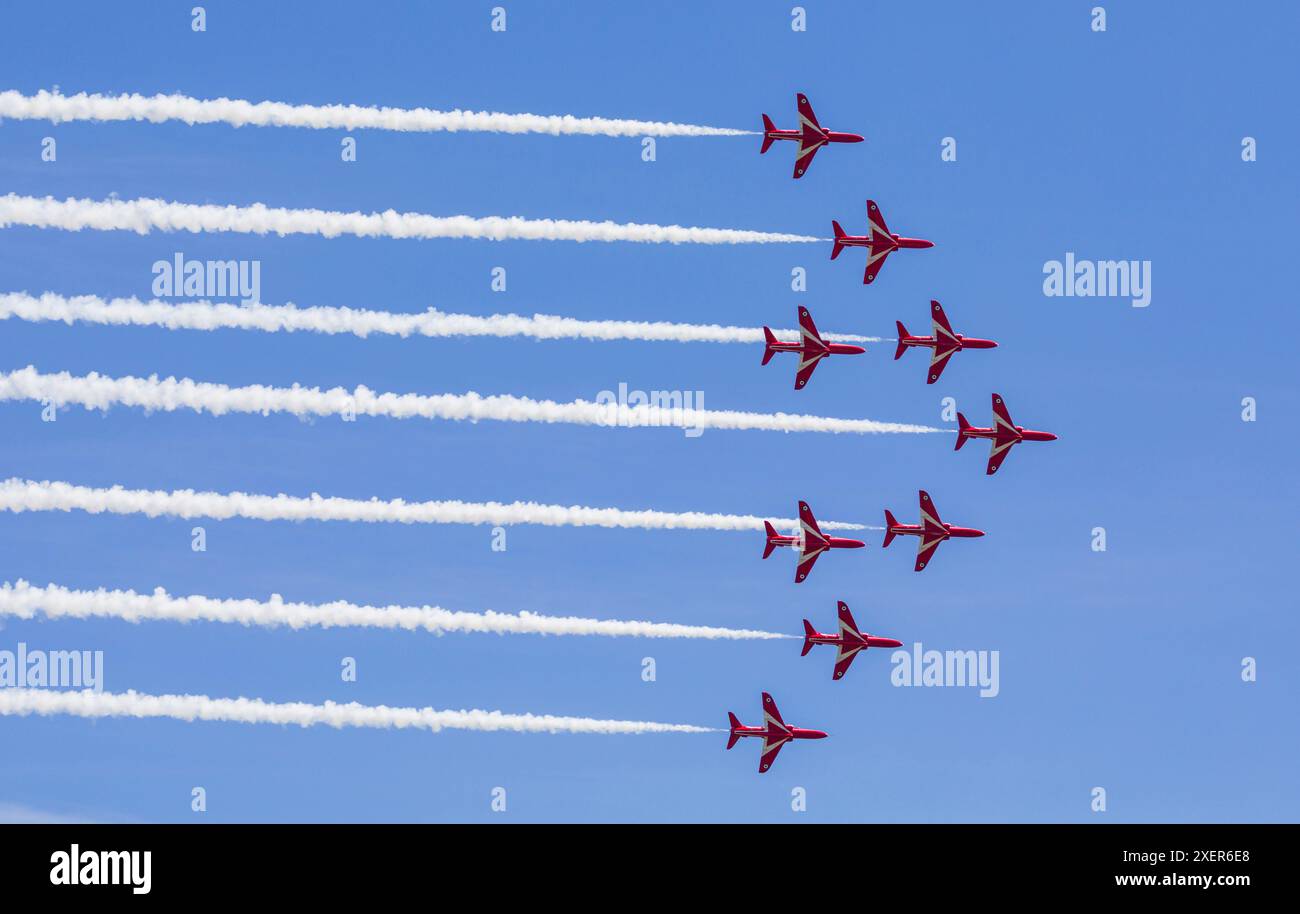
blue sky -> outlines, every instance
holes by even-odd
[[[489,4],[208,4],[208,32],[190,32],[188,8],[10,5],[0,16],[0,89],[129,92],[627,117],[753,129],[764,111],[791,127],[796,90],[808,93],[825,127],[866,134],[866,144],[822,151],[806,178],[793,182],[788,144],[760,158],[757,137],[661,140],[650,164],[636,139],[358,132],[358,162],[340,162],[338,131],[120,124],[0,123],[0,193],[288,206],[672,223],[827,235],[831,218],[863,231],[867,196],[879,201],[894,231],[936,240],[934,250],[899,253],[865,289],[860,250],[829,263],[829,244],[736,247],[146,235],[9,228],[0,233],[0,289],[146,297],[158,258],[261,259],[264,302],[788,326],[806,303],[823,330],[890,336],[897,318],[919,333],[931,298],[942,300],[958,331],[999,340],[999,350],[958,354],[938,385],[927,387],[920,353],[893,364],[891,343],[821,367],[807,391],[793,392],[789,356],[761,369],[759,346],[356,338],[29,325],[0,326],[3,368],[173,374],[226,383],[358,385],[390,391],[510,393],[567,400],[618,387],[704,391],[706,406],[939,424],[942,396],[985,425],[990,391],[1003,393],[1018,423],[1059,433],[1060,441],[1018,448],[995,479],[984,477],[985,444],[954,454],[949,436],[853,436],[430,422],[68,412],[50,425],[32,403],[0,404],[2,475],[129,487],[541,502],[791,516],[800,497],[822,517],[879,524],[884,507],[913,522],[918,488],[930,490],[946,521],[986,529],[985,539],[947,543],[924,574],[912,573],[911,543],[828,556],[796,587],[788,553],[760,563],[761,534],[517,527],[497,554],[487,527],[207,522],[208,552],[189,550],[191,521],[79,515],[0,515],[0,579],[223,596],[420,604],[799,631],[804,616],[825,630],[843,598],[866,630],[932,648],[1000,651],[1001,694],[981,700],[971,688],[891,688],[889,652],[871,652],[835,683],[827,647],[801,660],[797,642],[732,643],[253,629],[212,624],[4,621],[0,647],[104,650],[107,689],[535,712],[723,726],[728,709],[754,723],[766,688],[792,723],[828,730],[830,740],[793,746],[760,778],[753,744],[724,753],[725,735],[597,736],[348,731],[128,720],[1,718],[0,809],[114,821],[1294,821],[1298,636],[1291,559],[1296,539],[1294,287],[1284,268],[1294,247],[1297,129],[1283,87],[1295,85],[1296,11],[1279,3],[1229,16],[1216,6],[1109,3],[1106,33],[1089,30],[1089,3],[808,4],[808,32],[791,32],[788,3],[624,4],[515,2],[504,34],[489,31]],[[1070,250],[1082,259],[1151,260],[1153,300],[1043,297],[1042,266]],[[357,658],[359,681],[339,681],[342,657]],[[190,812],[192,787],[207,789],[209,812]],[[808,292],[789,290],[792,267],[808,269]],[[58,163],[39,160],[44,136],[58,139]],[[488,290],[496,265],[508,268],[508,292]],[[1241,161],[1241,137],[1258,139],[1258,162]],[[509,791],[504,816],[488,807],[495,786]],[[1258,682],[1241,681],[1242,657],[1257,658]],[[958,161],[939,160],[944,136],[957,138]],[[790,811],[792,788],[806,788],[808,812]],[[1093,787],[1107,789],[1107,812],[1089,810]],[[1245,396],[1257,398],[1258,422],[1240,421]],[[1106,527],[1108,551],[1090,550],[1093,527]],[[641,681],[642,658],[656,658],[657,681]]]

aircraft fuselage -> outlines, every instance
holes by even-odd
[[[877,232],[869,235],[842,235],[834,240],[842,247],[870,247],[872,251],[896,251],[902,248],[922,248],[935,246],[935,242],[929,242],[922,238],[905,238],[900,235],[885,235]]]
[[[826,732],[814,729],[792,727],[785,729],[743,726],[731,729],[732,734],[740,738],[757,737],[770,737],[774,740],[788,737],[796,740],[807,739],[821,739],[829,736]]]
[[[861,647],[866,648],[896,648],[902,646],[902,642],[896,639],[865,635],[858,637],[848,634],[842,636],[817,633],[806,637],[807,642],[814,644],[843,645],[847,648]]]
[[[866,352],[865,348],[857,345],[837,343],[826,343],[822,346],[808,345],[801,341],[784,342],[780,341],[767,345],[771,350],[779,352],[798,352],[813,355],[820,353],[828,355],[843,355],[862,354]]]
[[[997,348],[998,344],[992,340],[978,338],[966,337],[960,334],[955,334],[954,337],[957,343],[956,349],[986,349]],[[909,336],[899,338],[898,343],[908,347],[922,347],[934,349],[938,343],[934,336]]]
[[[856,134],[831,131],[824,131],[819,135],[814,131],[810,131],[809,144],[815,143],[819,141],[829,143],[856,143],[864,141],[864,137]],[[803,141],[805,137],[805,130],[786,130],[778,129],[765,132],[764,136],[769,139],[776,140]]]
[[[966,437],[992,440],[997,441],[1012,438],[1006,432],[995,427],[978,427],[970,426],[960,432]],[[1014,440],[1021,441],[1037,441],[1041,442],[1057,440],[1057,435],[1048,432],[1026,429],[1019,426],[1015,426],[1016,435]]]
[[[838,245],[845,247],[866,247],[874,250],[923,249],[935,247],[934,242],[923,239],[905,237],[895,234],[885,236],[879,233],[864,236],[842,235],[835,239]]]
[[[866,544],[862,541],[850,538],[831,536],[822,537],[829,549],[844,548],[863,548]],[[777,535],[768,537],[767,543],[774,547],[791,547],[803,549],[803,537],[798,535],[788,536]]]
[[[940,538],[970,538],[981,537],[985,535],[984,531],[974,528],[969,528],[948,524],[942,524],[942,533],[938,528],[922,524],[900,524],[896,523],[889,526],[889,532],[894,535],[911,536],[936,536]]]

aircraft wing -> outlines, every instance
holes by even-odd
[[[810,126],[815,129],[818,133],[824,133],[814,113],[807,96],[802,93],[797,93],[797,108],[801,123],[801,126]]]
[[[861,634],[851,613],[846,603],[838,601],[838,613],[840,642],[838,646],[836,661],[833,671],[833,680],[840,680],[847,671],[853,660],[864,646],[861,639]]]
[[[940,303],[936,300],[932,300],[931,304],[932,308],[932,325],[934,333],[937,339],[942,335],[955,340],[955,334]]]
[[[994,428],[996,435],[992,442],[992,447],[986,470],[986,476],[995,474],[1013,447],[1021,438],[1000,395],[993,393],[992,398],[992,405],[994,416]]]
[[[766,772],[773,764],[782,747],[792,739],[787,735],[774,737],[770,734],[765,737],[759,763],[759,773]]]
[[[796,390],[802,389],[807,383],[821,359],[825,358],[826,352],[819,352],[808,355],[804,355],[799,364],[795,379],[794,386]]]
[[[817,559],[825,550],[826,546],[819,546],[810,551],[805,551],[802,555],[796,568],[795,577],[795,583],[800,583],[807,578]]]
[[[782,746],[793,738],[789,729],[782,718],[774,700],[769,693],[763,692],[762,696],[765,731],[762,753],[760,757],[759,772],[765,772],[770,768]]]
[[[995,429],[1000,432],[1009,432],[1019,437],[1019,435],[1002,398],[995,392],[992,396],[992,408],[995,420]]]
[[[860,632],[846,602],[838,601],[838,617],[841,636],[848,632],[856,636],[860,636]]]
[[[803,549],[799,563],[796,568],[795,583],[801,583],[807,576],[819,555],[828,548],[828,544],[817,523],[807,503],[800,500],[799,505],[799,511]]]
[[[924,527],[935,527],[942,530],[944,526],[931,498],[926,491],[920,490],[918,494],[921,520]]]
[[[1016,439],[1009,440],[994,440],[986,469],[986,475],[994,475],[1011,451],[1014,444],[1017,443]]]
[[[946,537],[937,535],[933,536],[927,531],[920,538],[914,570],[918,572],[924,569],[930,561],[938,546]]]
[[[868,257],[864,277],[863,284],[869,284],[873,282],[884,263],[891,250],[875,251],[868,248]]]
[[[781,715],[772,696],[767,692],[762,693],[764,720],[766,726],[776,725],[779,729],[789,731]]]
[[[945,348],[943,340],[938,337],[933,351],[927,380],[927,384],[933,384],[938,380],[953,354],[958,350],[954,348]]]
[[[800,500],[799,509],[800,521],[805,533],[810,532],[815,535],[817,539],[824,540],[824,537],[820,529],[810,508],[806,502]]]
[[[891,234],[879,209],[874,201],[869,199],[867,202],[867,208],[869,225],[872,233],[878,232],[888,236]]]
[[[960,343],[950,324],[942,307],[938,301],[932,299],[932,330],[935,341],[927,383],[932,384],[938,380],[952,355],[961,348]]]
[[[833,672],[833,679],[838,680],[842,678],[848,669],[854,659],[862,649],[862,644],[846,646],[842,642],[839,646],[836,661]]]
[[[825,344],[817,329],[809,311],[806,307],[799,307],[798,318],[802,340],[805,347],[824,348]]]
[[[793,178],[798,179],[806,172],[817,152],[826,143],[824,139],[810,141],[806,133],[801,142],[794,165]]]
[[[927,566],[939,544],[947,537],[947,530],[939,516],[932,500],[926,491],[919,491],[919,504],[922,533],[919,539],[917,556],[914,570],[919,572]]]

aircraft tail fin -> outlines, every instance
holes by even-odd
[[[770,522],[765,521],[765,529],[767,540],[762,558],[765,559],[769,557],[776,547],[773,538],[779,535],[776,530]]]
[[[886,531],[883,543],[881,548],[887,548],[893,540],[895,536],[894,528],[897,522],[890,510],[886,509],[885,514]]]
[[[763,326],[766,347],[761,364],[766,366],[776,352],[772,345],[778,342],[778,341],[772,332],[769,327]]]
[[[896,329],[898,336],[898,340],[894,360],[900,359],[905,352],[907,347],[903,340],[910,335],[905,326],[901,321],[896,321]]]
[[[960,450],[968,438],[967,431],[972,426],[960,411],[957,415],[959,424],[959,428],[957,441],[954,450]]]
[[[730,734],[726,749],[729,750],[734,747],[739,738],[738,730],[742,725],[738,718],[732,712],[728,712]]]
[[[832,225],[834,237],[834,243],[831,258],[833,260],[837,258],[842,251],[844,246],[841,239],[846,236],[846,233],[838,222],[833,220]]]
[[[764,130],[764,139],[760,150],[760,154],[766,153],[771,146],[774,140],[769,134],[776,129],[775,125],[767,115],[763,113],[762,117]]]
[[[807,655],[813,646],[812,637],[817,634],[810,621],[804,618],[803,623],[805,635],[801,656]]]

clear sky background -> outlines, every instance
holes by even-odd
[[[720,642],[248,629],[223,624],[5,621],[0,647],[104,650],[107,690],[533,712],[724,726],[728,709],[754,724],[766,688],[791,723],[828,730],[828,741],[792,745],[762,777],[752,743],[724,753],[725,735],[584,736],[313,729],[129,720],[0,718],[0,809],[9,817],[145,821],[1221,821],[1297,819],[1296,384],[1296,10],[1287,4],[1107,3],[1108,31],[1090,31],[1089,3],[808,3],[808,32],[790,31],[790,3],[623,4],[508,2],[508,32],[489,30],[489,4],[209,3],[207,33],[190,31],[189,4],[7,4],[0,16],[0,89],[146,93],[641,118],[756,129],[762,111],[793,127],[795,91],[807,92],[824,126],[866,134],[866,144],[823,150],[804,180],[791,181],[792,145],[758,156],[759,137],[659,139],[655,163],[642,162],[639,139],[358,132],[358,162],[342,163],[339,131],[138,124],[0,123],[0,192],[64,196],[650,222],[828,235],[831,218],[863,232],[867,196],[879,201],[893,231],[935,240],[934,250],[897,253],[867,289],[860,250],[829,262],[829,244],[718,247],[550,242],[415,241],[2,230],[0,289],[149,297],[152,262],[171,257],[261,259],[263,302],[789,326],[806,303],[823,330],[892,337],[896,318],[921,333],[931,297],[942,300],[958,331],[1001,341],[997,351],[960,353],[932,388],[919,352],[892,363],[892,343],[823,365],[806,391],[793,391],[791,356],[760,369],[759,345],[395,339],[2,324],[0,365],[121,375],[171,374],[232,384],[366,385],[379,391],[510,393],[567,400],[618,387],[705,391],[705,406],[941,424],[941,397],[988,425],[990,391],[1003,393],[1018,423],[1059,433],[1059,442],[1020,446],[995,478],[984,477],[985,443],[954,453],[950,436],[853,436],[500,424],[70,411],[49,425],[32,402],[0,405],[0,475],[102,486],[557,503],[792,516],[801,497],[822,517],[879,525],[884,507],[911,523],[924,486],[948,522],[984,528],[985,539],[946,543],[925,573],[913,574],[913,541],[827,556],[799,587],[788,551],[761,563],[761,534],[520,527],[493,553],[489,527],[207,521],[208,552],[190,551],[190,521],[46,514],[0,516],[0,579],[220,596],[417,604],[798,631],[805,615],[825,631],[843,598],[866,630],[930,648],[1000,651],[1001,694],[982,700],[972,688],[892,688],[889,651],[871,651],[834,683],[828,647],[800,659],[798,642]],[[1042,264],[1065,256],[1152,261],[1153,300],[1044,297]],[[490,269],[508,268],[508,292],[490,292]],[[57,164],[39,160],[42,137],[58,139]],[[207,789],[208,813],[190,812],[192,787]],[[504,817],[488,807],[495,786],[509,791]],[[789,289],[794,266],[808,269],[807,294]],[[1258,162],[1241,161],[1242,137],[1258,139]],[[958,162],[939,160],[944,136],[957,138]],[[807,813],[790,812],[792,788],[807,789]],[[345,656],[357,658],[359,682],[340,681]],[[1258,682],[1241,681],[1242,658],[1257,658]],[[1089,810],[1095,786],[1109,794],[1103,816]],[[1106,527],[1108,551],[1091,551],[1093,527]],[[1258,400],[1258,422],[1240,420],[1246,396]],[[641,681],[642,658],[656,659],[657,682]]]

